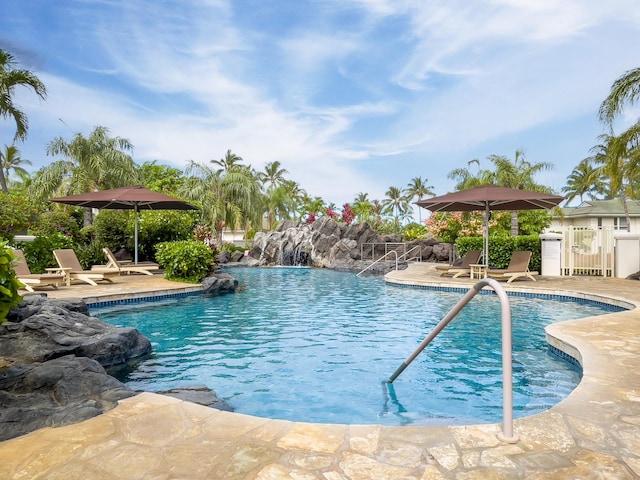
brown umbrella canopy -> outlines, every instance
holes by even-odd
[[[484,185],[477,187],[419,201],[416,204],[433,212],[450,211],[468,211],[487,210],[510,210],[550,209],[559,204],[565,198],[560,196],[524,190],[515,189],[493,185]]]
[[[165,210],[192,210],[197,208],[185,202],[165,194],[153,191],[141,186],[136,185],[119,188],[50,199],[50,201],[84,207],[100,209]]]
[[[104,209],[127,209],[135,211],[134,231],[135,263],[138,263],[138,210],[194,210],[198,208],[185,202],[170,196],[137,185],[114,189],[50,199],[50,201],[89,208]]]
[[[484,185],[477,187],[423,200],[417,202],[418,205],[433,212],[456,211],[485,211],[484,222],[484,262],[488,265],[488,219],[490,210],[523,210],[550,209],[559,204],[565,197],[525,190],[515,189],[493,185]]]

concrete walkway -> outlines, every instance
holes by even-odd
[[[634,310],[548,326],[548,341],[581,360],[585,376],[579,386],[568,398],[545,413],[514,421],[519,441],[513,445],[499,441],[500,424],[446,427],[399,427],[309,424],[265,419],[219,411],[147,392],[121,402],[118,407],[100,416],[75,425],[43,429],[0,444],[0,479],[285,479],[308,480],[413,479],[640,479],[640,314]],[[515,282],[509,289],[613,298],[618,301],[640,305],[640,282],[597,278],[539,278],[539,282]],[[405,271],[388,274],[387,281],[404,284],[470,286],[471,281],[438,278],[429,264],[413,264]],[[132,276],[116,280],[124,296],[155,281],[157,289],[185,288],[159,278]],[[113,294],[113,286],[100,287],[79,286],[61,290],[52,296],[86,295],[97,296],[98,290]]]

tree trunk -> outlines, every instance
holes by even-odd
[[[623,193],[625,192],[621,193],[621,198],[623,205],[626,222],[626,228],[627,232],[630,232],[630,217],[627,200],[625,193]]]
[[[83,223],[85,227],[91,226],[93,223],[93,213],[92,208],[84,207],[84,212]]]
[[[5,194],[8,194],[8,189],[6,179],[4,172],[4,171],[0,166],[0,186]]]
[[[518,211],[513,210],[515,211],[511,211],[511,236],[514,237],[518,236],[519,232],[518,221]]]

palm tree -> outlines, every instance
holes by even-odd
[[[411,181],[408,186],[407,193],[410,199],[410,201],[417,197],[418,201],[422,200],[426,195],[434,196],[435,194],[432,189],[435,187],[431,186],[427,186],[426,183],[428,180],[423,181],[421,177],[414,177]],[[419,207],[418,211],[419,215],[419,223],[421,223],[421,210]]]
[[[108,128],[97,126],[88,138],[79,133],[75,135],[72,141],[68,142],[61,137],[56,138],[47,146],[47,155],[61,155],[67,159],[55,161],[37,172],[30,189],[33,197],[42,200],[54,195],[62,196],[120,187],[132,184],[139,183],[139,175],[131,156],[127,152],[133,151],[133,146],[127,139],[119,137],[110,138]],[[91,224],[91,209],[85,209],[85,225]]]
[[[269,188],[274,188],[281,185],[286,181],[284,175],[290,173],[285,169],[280,167],[280,161],[274,161],[266,164],[263,172],[258,173],[259,178],[261,182]]]
[[[385,193],[386,197],[382,202],[385,208],[385,211],[393,215],[396,226],[396,228],[399,228],[401,216],[405,216],[410,207],[410,201],[405,191],[397,187],[393,186]]]
[[[523,150],[516,150],[513,162],[505,156],[491,155],[487,158],[495,165],[494,175],[496,184],[502,186],[517,189],[524,189],[550,193],[550,190],[546,187],[536,184],[533,177],[537,173],[544,170],[549,170],[553,168],[553,164],[546,162],[531,163],[525,160]],[[511,211],[511,236],[518,236],[518,211]]]
[[[236,166],[238,166],[242,163],[243,159],[239,155],[234,154],[229,148],[226,153],[225,157],[219,160],[210,160],[210,163],[215,164],[220,166],[221,168],[216,171],[220,173],[229,171]]]
[[[30,160],[22,159],[20,155],[20,151],[14,146],[9,146],[5,145],[4,151],[0,151],[0,169],[4,172],[0,177],[0,186],[5,194],[8,194],[8,187],[7,185],[9,181],[10,171],[13,170],[18,176],[23,177],[29,173],[19,165],[31,165]]]
[[[351,207],[356,216],[357,222],[366,222],[370,221],[372,212],[372,205],[368,197],[368,193],[361,192],[356,195]]]
[[[602,122],[610,126],[618,115],[622,112],[625,104],[634,105],[640,98],[640,67],[626,72],[613,83],[608,96],[602,103],[599,110],[599,117]]]
[[[185,172],[187,176],[182,189],[182,195],[187,199],[201,205],[203,216],[216,233],[218,244],[222,242],[222,233],[225,227],[233,229],[250,224],[260,226],[262,200],[259,181],[250,168],[239,165],[232,167],[225,173],[221,169],[216,171],[207,165],[203,165],[192,161],[188,165]]]
[[[627,230],[630,231],[630,218],[627,199],[634,196],[634,182],[638,175],[639,158],[640,154],[638,147],[638,129],[630,129],[620,136],[605,134],[598,137],[602,142],[591,149],[594,153],[595,162],[600,165],[600,172],[608,178],[610,191],[613,197],[619,196],[622,201],[627,224]]]
[[[493,183],[493,173],[487,170],[480,168],[480,161],[477,159],[473,159],[467,162],[467,168],[458,168],[451,171],[446,177],[452,180],[456,180],[455,190],[459,191],[468,189],[487,184]],[[475,175],[471,173],[471,166],[476,165],[477,171]]]
[[[16,133],[14,137],[14,142],[20,140],[24,141],[26,139],[28,130],[28,120],[25,114],[14,104],[13,99],[16,87],[20,86],[32,89],[34,93],[44,100],[47,94],[46,88],[42,82],[30,71],[23,69],[18,69],[15,59],[10,53],[0,49],[0,116],[5,119],[11,117],[15,121],[16,127]],[[0,168],[0,183],[6,194],[6,181],[4,169]]]
[[[582,160],[573,170],[567,179],[567,184],[561,190],[566,196],[567,203],[578,196],[582,204],[584,195],[594,200],[599,195],[605,194],[607,188],[606,187],[601,169],[594,166],[595,157],[589,157]]]

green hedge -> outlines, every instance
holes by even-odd
[[[513,251],[532,251],[532,256],[529,268],[532,271],[536,271],[540,272],[541,260],[541,242],[538,235],[529,235],[527,236],[508,237],[506,236],[490,236],[489,241],[489,265],[493,268],[507,268]],[[456,240],[455,245],[461,257],[470,250],[483,250],[483,237],[473,236],[475,237],[460,237]]]
[[[213,265],[213,253],[210,247],[201,242],[190,240],[188,241],[165,242],[157,244],[155,258],[165,270],[165,278],[172,280],[186,281],[192,283],[198,283],[209,273]]]

